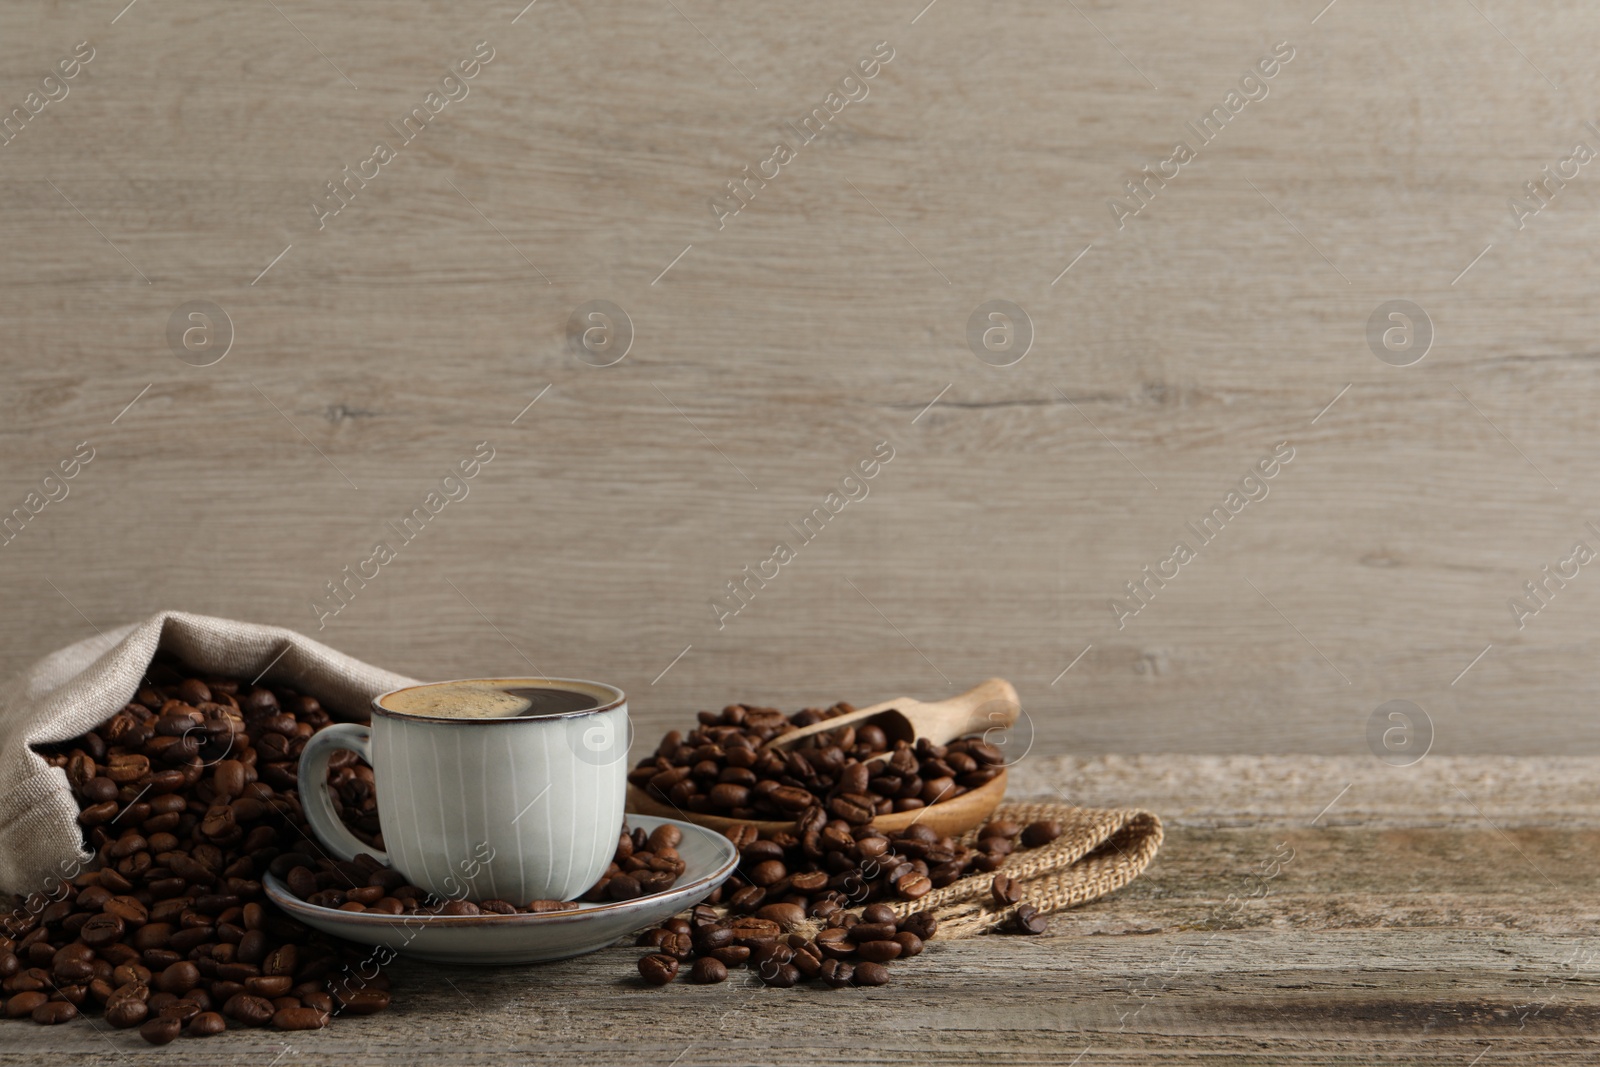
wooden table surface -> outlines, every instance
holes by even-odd
[[[1593,892],[1600,865],[1600,760],[1432,759],[1402,769],[1367,760],[1300,757],[1234,758],[1158,757],[1042,761],[1019,768],[1018,784],[1087,805],[1138,804],[1165,815],[1167,842],[1145,876],[1113,897],[1054,917],[1048,936],[932,941],[921,958],[892,966],[892,984],[876,990],[768,989],[735,979],[720,986],[645,987],[635,975],[631,946],[540,967],[487,970],[403,963],[394,967],[394,1008],[380,1017],[340,1020],[323,1033],[240,1031],[151,1050],[135,1034],[104,1031],[84,1019],[53,1030],[22,1023],[0,1025],[0,1063],[399,1064],[864,1064],[1273,1063],[1482,1065],[1587,1062],[1600,1055],[1600,944],[1592,934],[1600,909]]]

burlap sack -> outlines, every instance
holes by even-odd
[[[41,889],[52,875],[89,858],[80,848],[79,808],[62,769],[51,767],[31,749],[31,745],[69,740],[102,725],[133,698],[157,650],[169,652],[200,671],[253,680],[264,672],[263,680],[291,687],[317,698],[336,717],[365,721],[372,696],[416,681],[362,662],[291,630],[179,612],[161,612],[141,622],[121,626],[48,655],[0,688],[0,893],[29,893]]]

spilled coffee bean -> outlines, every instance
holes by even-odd
[[[1014,914],[1012,928],[1015,932],[1030,935],[1042,934],[1048,930],[1048,921],[1031,905],[1019,903]]]
[[[679,969],[679,960],[672,956],[661,954],[652,954],[641,958],[638,963],[639,972],[645,981],[652,985],[664,985],[672,981]]]
[[[991,894],[995,903],[1004,906],[1017,904],[1022,898],[1022,889],[1020,883],[1013,881],[1007,874],[1001,873],[994,876],[991,887]]]

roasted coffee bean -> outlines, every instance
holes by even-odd
[[[223,1032],[226,1028],[226,1022],[222,1015],[215,1012],[206,1011],[196,1015],[189,1023],[187,1029],[188,1034],[201,1037],[212,1036]]]
[[[173,951],[166,949],[147,949],[140,954],[140,958],[146,966],[150,967],[153,972],[160,972],[171,966],[183,961],[183,957]]]
[[[751,911],[759,908],[765,902],[766,892],[764,888],[757,886],[750,885],[741,887],[733,893],[729,899],[730,907],[737,911]]]
[[[716,949],[732,944],[734,940],[734,933],[730,926],[719,923],[703,926],[692,932],[692,937],[696,950],[702,953],[708,953]]]
[[[1021,831],[1020,840],[1025,847],[1034,848],[1049,844],[1061,836],[1062,829],[1059,823],[1051,820],[1041,820],[1029,824]]]
[[[52,967],[51,972],[52,977],[56,983],[60,984],[84,982],[93,976],[94,971],[92,965],[88,961],[75,957],[57,961]]]
[[[181,995],[193,989],[200,983],[201,975],[195,963],[185,961],[173,964],[160,973],[156,978],[156,987],[161,991]]]
[[[770,963],[779,964],[790,962],[794,954],[794,949],[787,944],[776,940],[760,940],[750,945],[750,966],[759,969]]]
[[[833,988],[841,988],[852,984],[854,969],[853,965],[843,960],[830,958],[823,961],[819,970],[819,977],[828,985]]]
[[[77,1017],[79,1013],[76,1007],[70,1002],[63,1000],[61,1001],[49,1001],[36,1007],[31,1013],[31,1017],[34,1022],[43,1025],[55,1025],[66,1022]]]
[[[773,885],[786,876],[787,870],[784,864],[778,859],[761,861],[747,872],[746,878],[756,886],[764,888]]]
[[[741,945],[729,945],[711,951],[708,955],[729,967],[743,966],[749,959],[752,952],[749,947]]]
[[[710,955],[696,960],[690,975],[692,981],[699,984],[715,984],[725,981],[728,976],[727,968],[722,962]]]
[[[792,890],[808,894],[817,892],[826,886],[828,879],[826,872],[821,871],[793,873],[789,877],[789,883]]]
[[[849,931],[850,938],[859,944],[867,941],[892,939],[897,931],[896,926],[893,922],[875,923],[867,923],[863,922],[852,926]]]
[[[898,924],[899,931],[913,933],[922,940],[926,941],[934,937],[938,926],[937,918],[931,911],[923,910],[915,913],[901,920]]]
[[[1032,935],[1042,934],[1048,930],[1048,922],[1045,916],[1041,914],[1030,904],[1018,904],[1014,914],[1011,927],[1013,931],[1021,934]]]
[[[663,848],[675,848],[682,843],[682,832],[678,827],[667,824],[658,827],[650,833],[648,843],[651,850],[659,853]]]
[[[181,1032],[183,1024],[176,1018],[158,1017],[147,1020],[139,1029],[140,1035],[149,1043],[153,1045],[162,1045],[169,1044],[178,1037]]]
[[[933,884],[929,877],[915,872],[906,874],[898,879],[895,884],[896,890],[901,897],[908,900],[917,899],[925,895],[932,890]]]
[[[81,810],[78,817],[79,823],[86,827],[97,827],[116,817],[119,812],[119,806],[115,800],[94,804]]]
[[[287,944],[279,947],[269,954],[262,964],[262,973],[269,976],[278,975],[293,975],[296,971],[298,964],[299,954],[295,945]]]
[[[829,801],[828,808],[831,813],[853,825],[865,824],[871,820],[876,812],[874,806],[861,795],[861,794],[840,794]]]
[[[119,941],[125,932],[126,924],[121,918],[109,912],[104,912],[90,917],[80,929],[78,935],[85,945],[97,948]]]
[[[7,1018],[16,1019],[29,1016],[37,1008],[48,1002],[49,998],[47,994],[39,991],[25,991],[16,993],[7,1000],[5,1006],[5,1013]]]
[[[767,961],[758,968],[758,972],[762,981],[767,985],[779,988],[789,988],[795,985],[800,979],[800,973],[798,969],[793,963],[785,962]]]
[[[752,917],[739,917],[732,922],[731,926],[736,940],[743,942],[755,939],[772,939],[777,937],[783,930],[773,921]]]
[[[152,977],[150,970],[138,964],[130,963],[117,966],[114,970],[112,981],[118,988],[131,985],[147,985]]]
[[[328,1025],[330,1016],[327,1012],[304,1006],[288,1006],[280,1009],[272,1017],[273,1025],[282,1030],[293,1031],[319,1029]]]
[[[636,898],[644,894],[644,890],[637,878],[626,874],[620,874],[610,879],[607,883],[607,892],[610,899],[619,901]]]
[[[387,991],[374,989],[364,989],[354,992],[341,994],[335,998],[342,1011],[357,1015],[370,1015],[387,1009],[390,1003],[390,995]]]
[[[924,945],[922,939],[910,931],[903,931],[896,934],[894,939],[901,947],[900,958],[909,958],[920,954],[923,950]]]
[[[897,920],[897,916],[893,908],[885,904],[877,903],[868,905],[861,909],[860,916],[860,921],[871,924],[894,924]]]
[[[885,985],[890,979],[890,973],[888,968],[879,963],[866,961],[855,965],[852,981],[853,985],[870,987]]]
[[[899,957],[902,953],[902,946],[897,940],[874,940],[860,943],[857,947],[857,955],[860,959],[878,963],[886,963]]]
[[[1013,880],[1006,874],[1002,873],[994,876],[991,885],[991,894],[995,903],[1004,906],[1014,905],[1021,900],[1023,892],[1021,883]]]
[[[303,899],[308,898],[318,890],[317,880],[314,872],[310,868],[302,866],[290,870],[286,876],[285,881],[291,893]]]
[[[216,969],[216,978],[222,981],[243,982],[260,974],[260,966],[252,964],[236,962],[227,964],[219,964]]]
[[[262,1026],[271,1021],[275,1010],[271,1001],[262,997],[241,992],[229,998],[223,1007],[224,1014],[248,1026]]]
[[[118,895],[106,901],[102,907],[107,914],[114,915],[128,925],[138,927],[147,922],[149,913],[145,905],[132,896]]]
[[[791,931],[803,925],[806,920],[805,909],[793,903],[776,903],[763,906],[756,913],[756,917],[776,923],[782,931]]]
[[[294,985],[294,979],[286,974],[275,976],[259,976],[246,978],[243,983],[246,992],[261,997],[272,998],[288,994]]]
[[[125,999],[114,999],[106,1004],[104,1016],[108,1024],[117,1029],[129,1029],[144,1022],[148,1014],[147,1004],[141,999],[127,998]]]
[[[681,933],[669,932],[661,939],[661,943],[657,946],[659,954],[670,956],[680,961],[686,961],[694,955],[694,948],[690,935]]]
[[[638,963],[638,968],[643,980],[652,985],[666,985],[676,976],[679,966],[679,960],[673,956],[661,954],[653,954],[642,957]]]
[[[546,900],[534,900],[524,907],[525,912],[537,914],[573,910],[575,905],[569,902]]]
[[[805,942],[794,947],[794,955],[791,961],[801,973],[802,977],[815,978],[820,974],[821,966],[825,958],[818,947],[814,942]]]

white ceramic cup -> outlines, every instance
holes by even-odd
[[[432,686],[480,683],[490,687],[554,688],[592,696],[596,707],[562,714],[513,717],[447,717],[395,712],[385,705],[386,698],[428,687],[414,686],[376,696],[370,725],[336,724],[317,732],[306,744],[299,763],[302,805],[310,828],[333,855],[345,861],[365,852],[401,871],[411,883],[447,899],[500,899],[520,906],[534,900],[572,900],[592,886],[612,860],[623,821],[629,735],[625,695],[616,687],[578,679],[466,679]],[[356,751],[373,769],[385,853],[368,846],[343,826],[326,783],[329,759],[340,748]]]

